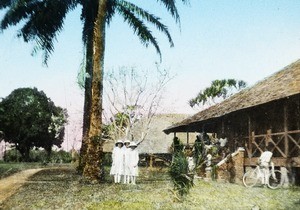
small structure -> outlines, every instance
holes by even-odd
[[[164,130],[166,134],[174,133],[175,137],[179,132],[190,133],[199,132],[216,133],[219,138],[224,133],[228,140],[227,144],[231,152],[237,151],[237,149],[241,147],[245,148],[245,153],[243,166],[255,166],[258,158],[266,146],[270,144],[273,155],[272,160],[276,166],[300,167],[300,59],[278,72],[249,88],[245,89],[220,103],[198,113]]]

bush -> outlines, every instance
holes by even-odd
[[[112,153],[110,152],[105,152],[103,156],[104,157],[103,160],[103,165],[106,166],[111,166],[112,162]]]
[[[58,151],[52,151],[49,159],[47,152],[45,150],[35,149],[34,149],[30,151],[29,156],[29,161],[32,162],[39,162],[44,163],[48,162],[57,163],[69,163],[72,161],[72,157],[70,152],[67,152],[62,150]],[[7,162],[18,162],[22,161],[21,155],[19,151],[15,149],[13,149],[5,151],[4,157],[4,161]]]
[[[3,158],[5,162],[20,162],[22,157],[21,156],[20,152],[18,150],[14,149],[9,149],[11,150],[6,150],[4,154],[4,157]]]
[[[174,185],[175,190],[178,192],[181,197],[186,195],[188,194],[190,189],[193,185],[193,174],[188,173],[188,163],[186,158],[183,152],[178,152],[174,154],[172,163],[170,167],[169,172],[171,179]]]
[[[33,150],[31,150],[29,154],[29,161],[32,162],[47,162],[47,154],[45,150],[41,150],[35,149]]]
[[[51,162],[58,163],[71,163],[72,159],[72,156],[70,152],[67,152],[63,150],[59,150],[61,151],[52,151],[50,158]]]

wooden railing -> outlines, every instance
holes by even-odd
[[[289,131],[273,133],[268,129],[266,134],[260,134],[256,135],[253,131],[246,141],[245,150],[246,150],[245,159],[245,165],[252,165],[257,163],[258,158],[265,149],[267,145],[273,153],[273,157],[272,160],[275,165],[280,165],[293,164],[298,167],[300,167],[300,130]]]

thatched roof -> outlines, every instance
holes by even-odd
[[[164,131],[167,135],[172,132],[184,132],[189,131],[188,126],[196,122],[204,121],[209,120],[223,116],[230,113],[244,109],[263,104],[276,100],[284,98],[295,95],[300,93],[300,59],[286,67],[284,69],[257,83],[253,86],[242,91],[236,94],[220,103],[210,107],[188,118],[165,129]]]

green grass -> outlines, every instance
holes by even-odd
[[[13,174],[19,172],[23,170],[34,168],[38,168],[42,167],[40,163],[8,163],[0,162],[0,179],[4,178]]]
[[[176,209],[180,210],[207,209],[239,209],[243,210],[250,209],[255,205],[259,206],[262,210],[271,209],[300,209],[300,189],[296,187],[285,189],[272,190],[267,188],[246,188],[242,185],[213,182],[206,182],[202,180],[196,180],[195,185],[187,196],[181,202],[174,196],[172,183],[166,172],[166,168],[160,171],[150,171],[142,167],[136,185],[113,184],[111,177],[107,176],[106,183],[98,184],[87,184],[83,183],[81,178],[72,167],[62,167],[53,169],[49,168],[39,172],[35,175],[31,177],[29,182],[24,185],[17,193],[5,201],[0,205],[0,209],[86,209],[90,210],[105,209],[113,210],[120,209],[141,209],[145,210],[160,209]]]

